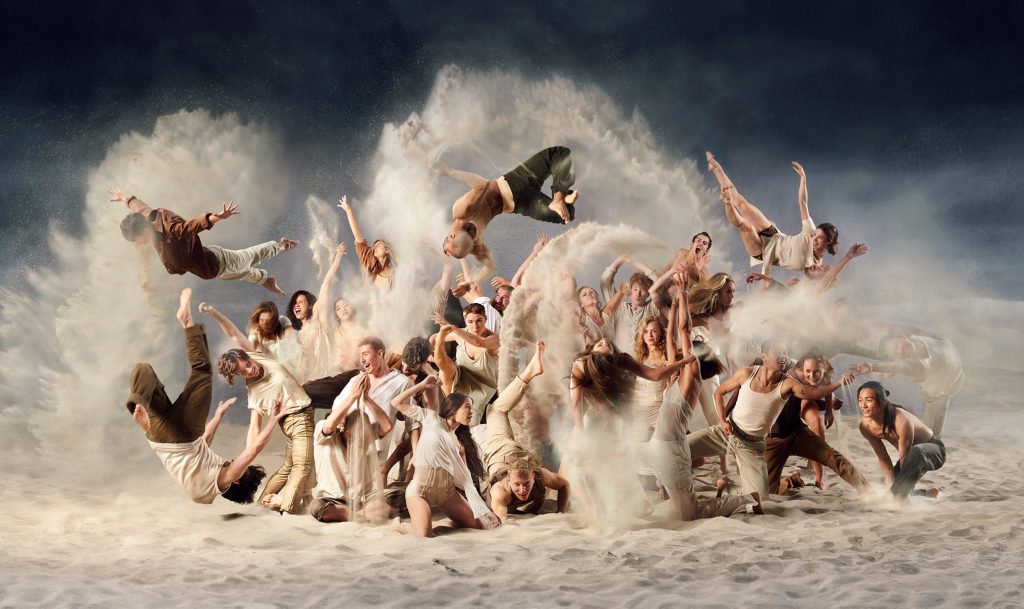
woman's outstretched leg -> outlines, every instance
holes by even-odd
[[[721,188],[720,199],[723,203],[728,221],[739,229],[741,238],[749,255],[756,258],[761,255],[762,244],[760,233],[773,227],[772,223],[763,213],[760,209],[740,194],[715,158],[710,152],[706,152],[709,170],[714,174]]]

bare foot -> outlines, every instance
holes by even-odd
[[[545,347],[544,341],[537,341],[535,354],[519,377],[527,384],[535,377],[544,373],[542,360]]]
[[[728,478],[723,477],[716,480],[716,497],[721,498],[725,490],[729,483]]]
[[[184,329],[194,324],[190,308],[190,303],[192,292],[191,288],[185,288],[181,291],[179,308],[176,314],[176,316]]]
[[[280,295],[284,295],[285,293],[278,285],[275,277],[270,276],[263,281],[260,285],[273,293]]]
[[[752,492],[751,495],[755,502],[755,503],[752,509],[754,514],[764,515],[764,511],[762,505],[760,495],[758,492]]]
[[[283,250],[288,251],[295,248],[299,242],[294,240],[289,239],[282,237],[279,241]]]
[[[564,197],[565,203],[568,205],[573,205],[577,202],[579,195],[579,190],[574,190]]]
[[[822,490],[827,490],[828,486],[824,478],[816,478],[815,482],[815,486]]]
[[[570,219],[566,202],[564,195],[561,193],[554,193],[552,201],[549,205],[549,208],[557,214],[562,220],[564,224],[569,224]]]

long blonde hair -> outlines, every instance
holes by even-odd
[[[694,284],[688,293],[689,303],[689,311],[692,316],[704,317],[717,312],[720,306],[720,296],[723,289],[733,280],[728,273],[720,272],[701,282]]]
[[[635,340],[635,355],[638,362],[643,363],[650,359],[663,362],[667,360],[666,337],[666,329],[660,318],[656,316],[648,316],[638,325]],[[660,358],[655,358],[653,352],[652,354],[643,338],[644,331],[647,325],[652,322],[656,323],[660,330],[661,335],[656,347],[661,350]]]

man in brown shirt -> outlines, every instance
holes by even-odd
[[[489,180],[477,174],[452,169],[440,161],[431,161],[431,167],[442,175],[464,182],[471,190],[456,201],[453,207],[453,221],[443,248],[446,255],[461,259],[471,254],[484,265],[469,284],[481,284],[495,269],[495,264],[483,239],[488,223],[495,217],[503,213],[516,213],[547,222],[567,224],[575,218],[574,206],[579,193],[570,189],[575,179],[570,149],[562,146],[554,146],[538,152],[514,169],[495,179]],[[553,178],[551,198],[540,190],[547,177]]]
[[[172,211],[163,208],[153,209],[137,197],[127,195],[115,188],[110,191],[113,201],[123,201],[130,212],[121,223],[122,234],[127,240],[142,244],[151,241],[167,271],[172,274],[191,273],[203,279],[243,280],[260,285],[276,294],[284,294],[274,278],[257,265],[282,251],[293,249],[298,242],[285,238],[239,250],[229,250],[215,246],[203,246],[198,232],[210,229],[218,222],[237,214],[237,203],[224,203],[220,213],[206,213],[188,222]]]

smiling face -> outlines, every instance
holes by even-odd
[[[864,417],[871,418],[880,418],[883,406],[878,399],[875,390],[869,387],[864,387],[858,393],[858,407]]]
[[[466,330],[477,336],[483,336],[483,334],[486,329],[486,317],[477,313],[467,313],[464,317],[466,324]]]
[[[342,299],[338,299],[335,304],[335,313],[338,320],[342,322],[349,321],[352,319],[354,312],[348,301]]]
[[[508,483],[510,491],[521,501],[529,499],[535,483],[535,478],[533,475],[521,473],[511,473],[508,477]]]
[[[373,345],[369,344],[363,344],[358,347],[358,358],[361,366],[364,370],[369,371],[377,370],[383,361],[384,355],[383,351],[375,349]]]
[[[236,362],[235,374],[247,380],[252,380],[258,377],[261,372],[261,368],[258,363],[251,359],[240,359]]]
[[[820,228],[816,228],[812,240],[812,245],[814,253],[817,257],[821,257],[825,251],[828,244],[828,238],[824,230]]]
[[[815,386],[819,386],[822,380],[824,371],[819,361],[812,357],[808,357],[804,361],[800,371],[800,375],[804,384]]]
[[[307,298],[304,294],[300,294],[296,298],[293,308],[293,315],[300,320],[305,321],[311,316],[311,308]]]

